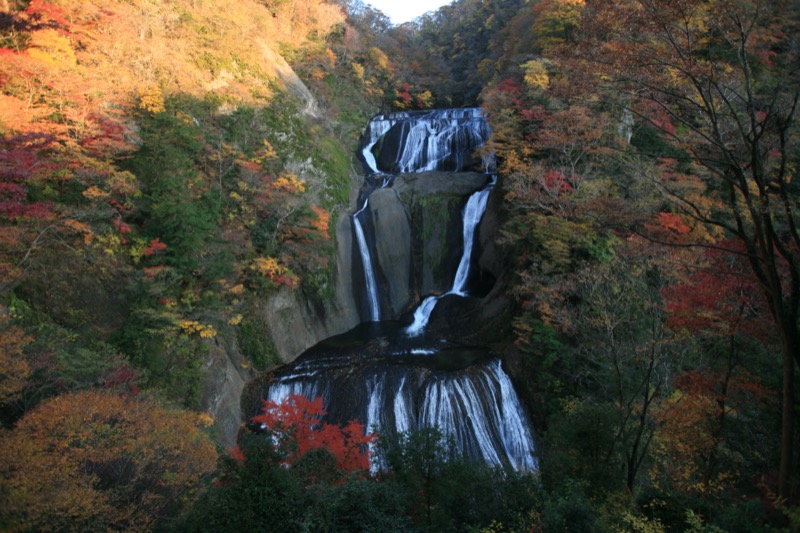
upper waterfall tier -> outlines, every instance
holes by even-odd
[[[455,109],[399,112],[375,116],[370,122],[363,136],[361,153],[370,173],[403,173],[433,171],[461,171],[473,169],[488,170],[474,156],[475,150],[484,144],[491,132],[479,108]]]

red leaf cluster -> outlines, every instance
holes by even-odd
[[[657,222],[664,230],[681,235],[686,235],[691,232],[691,228],[677,215],[673,213],[661,212],[657,218]]]
[[[301,395],[291,395],[279,403],[265,400],[262,414],[252,418],[252,422],[260,425],[270,433],[283,457],[286,465],[293,464],[311,450],[323,448],[331,452],[336,460],[337,467],[344,472],[367,471],[370,465],[370,454],[368,445],[375,439],[375,435],[365,435],[365,426],[354,419],[344,426],[326,423],[322,421],[326,413],[321,396],[311,400]]]
[[[39,133],[27,133],[29,134],[13,135],[0,139],[0,217],[10,220],[16,220],[22,218],[45,218],[50,212],[50,205],[46,202],[27,203],[29,185],[56,172],[63,166],[48,156],[47,152],[54,143],[54,137]]]
[[[525,103],[523,99],[522,84],[520,81],[510,78],[506,78],[486,91],[486,100],[500,96],[502,101],[507,101],[512,104],[515,110],[521,113],[525,108]]]
[[[727,402],[732,398],[747,401],[751,399],[764,399],[769,397],[773,392],[759,382],[755,377],[741,370],[735,375],[726,378],[726,371],[703,368],[678,374],[674,379],[673,384],[676,388],[681,390],[689,396],[707,396],[718,402]]]
[[[573,191],[574,189],[566,175],[557,170],[550,169],[545,173],[543,186],[545,187],[548,192],[558,194],[565,194]]]
[[[153,256],[159,252],[167,249],[167,245],[159,240],[161,239],[157,237],[155,239],[151,240],[147,247],[146,247],[142,253],[143,256]]]
[[[767,315],[757,281],[742,256],[732,252],[736,251],[736,243],[726,241],[718,243],[719,249],[710,249],[705,252],[703,258],[706,264],[690,276],[685,282],[663,289],[662,294],[666,302],[666,309],[668,313],[667,326],[677,330],[685,330],[692,334],[700,332],[708,332],[720,335],[731,335],[742,332],[763,340],[768,327],[765,322]]]
[[[110,389],[118,391],[120,395],[132,397],[138,395],[140,391],[140,387],[136,383],[140,377],[139,372],[128,364],[127,364],[107,370],[103,375],[102,381],[104,389]]]
[[[32,26],[39,28],[54,27],[60,29],[68,29],[71,25],[67,19],[65,11],[60,7],[52,3],[41,0],[32,0],[24,12],[25,17],[32,22]]]
[[[410,84],[406,81],[400,88],[396,90],[396,96],[401,99],[403,103],[408,104],[412,101],[412,97],[410,93]]]

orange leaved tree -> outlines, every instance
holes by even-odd
[[[84,530],[135,531],[149,530],[178,509],[193,493],[201,479],[215,469],[217,455],[214,446],[202,430],[203,421],[195,414],[162,406],[152,399],[127,397],[108,391],[91,390],[75,394],[66,394],[45,402],[22,418],[14,429],[0,439],[4,457],[0,464],[0,473],[3,489],[0,493],[0,508],[5,509],[0,528],[10,531]]]

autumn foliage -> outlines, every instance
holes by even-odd
[[[31,369],[22,351],[32,338],[26,335],[21,328],[9,324],[9,320],[7,316],[0,315],[0,356],[0,404],[5,404],[17,399],[27,385],[31,373]]]
[[[500,169],[494,207],[501,228],[491,250],[503,268],[493,293],[508,293],[505,356],[541,436],[541,479],[529,484],[547,495],[514,510],[535,531],[797,530],[798,474],[797,389],[800,238],[798,234],[798,140],[797,3],[774,0],[459,0],[400,28],[358,0],[154,0],[0,1],[0,252],[0,447],[0,530],[152,530],[180,510],[214,469],[214,455],[197,414],[165,405],[199,406],[208,353],[235,343],[247,357],[237,369],[241,377],[276,360],[261,301],[278,290],[299,290],[323,304],[333,291],[331,229],[350,198],[350,154],[367,117],[380,110],[480,104],[492,126],[491,150]],[[265,431],[222,460],[236,475],[220,476],[218,489],[236,487],[196,528],[205,531],[225,509],[264,528],[263,515],[247,515],[252,502],[292,517],[269,525],[286,530],[312,529],[301,505],[316,505],[338,521],[326,529],[403,530],[402,512],[382,522],[364,520],[377,497],[391,504],[399,488],[366,476],[372,439],[359,423],[328,424],[321,400],[296,396],[267,405],[252,422]],[[452,468],[440,494],[418,488],[437,476],[424,469],[406,497],[433,497],[413,513],[433,531],[437,512],[463,515],[494,498],[489,480],[472,486]],[[313,93],[314,102],[300,97],[286,61]],[[490,517],[473,530],[514,529]],[[316,482],[322,469],[336,470],[331,487]],[[338,486],[362,507],[334,493]]]
[[[292,465],[312,450],[325,449],[335,457],[337,468],[343,472],[364,472],[369,470],[370,464],[369,444],[375,440],[375,435],[365,435],[364,425],[354,420],[343,426],[324,422],[323,418],[326,414],[321,396],[311,400],[301,395],[291,395],[280,402],[264,401],[263,412],[251,419],[251,423],[261,431],[266,432],[273,441],[285,465]],[[240,457],[241,452],[237,449],[233,453],[235,457]]]
[[[190,496],[200,480],[214,470],[216,459],[214,447],[203,431],[204,421],[194,414],[161,407],[153,399],[124,397],[110,391],[99,390],[63,395],[43,403],[24,417],[13,430],[2,437],[4,459],[0,468],[4,488],[0,496],[5,517],[16,530],[72,530],[79,523],[90,529],[115,530],[144,530],[152,528]]]
[[[279,75],[289,70],[285,57],[316,52],[332,29],[345,20],[340,5],[325,1],[296,2],[218,1],[209,3],[33,0],[29,2],[0,2],[0,410],[4,430],[0,466],[0,530],[150,530],[161,527],[197,495],[216,465],[216,453],[204,430],[215,421],[199,413],[204,359],[223,325],[233,339],[255,292],[298,286],[310,268],[302,256],[313,255],[316,280],[326,281],[325,253],[336,188],[325,183],[319,170],[310,181],[307,168],[320,165],[318,152],[308,146],[319,139],[336,146],[327,128],[310,140],[306,121],[295,113],[300,107]],[[287,166],[312,151],[316,160],[299,170]],[[248,362],[242,359],[241,374],[246,377]],[[330,51],[329,69],[337,60]]]

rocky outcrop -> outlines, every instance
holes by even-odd
[[[234,446],[237,433],[241,425],[242,417],[240,402],[241,392],[245,384],[252,376],[252,372],[245,367],[243,358],[234,341],[236,335],[230,331],[222,334],[208,344],[208,350],[203,359],[204,378],[201,401],[204,410],[212,416],[214,421],[215,439],[220,446],[227,448]]]
[[[384,282],[385,290],[384,307],[388,307],[388,316],[396,317],[408,306],[412,299],[411,288],[412,272],[409,260],[412,242],[412,236],[407,213],[396,192],[392,189],[380,189],[371,194],[369,206],[375,238],[376,259]]]
[[[353,274],[353,231],[349,213],[343,213],[338,219],[335,230],[336,252],[336,273],[334,293],[330,300],[320,301],[318,297],[308,295],[300,288],[284,287],[266,299],[262,309],[272,343],[279,357],[285,361],[289,361],[305,350],[323,339],[350,329],[360,322],[360,318],[355,297]]]
[[[322,115],[317,102],[306,85],[302,81],[284,58],[273,50],[265,43],[261,43],[261,49],[267,63],[272,66],[274,74],[281,88],[304,103],[303,107],[299,110],[305,115],[314,118],[320,118]]]

